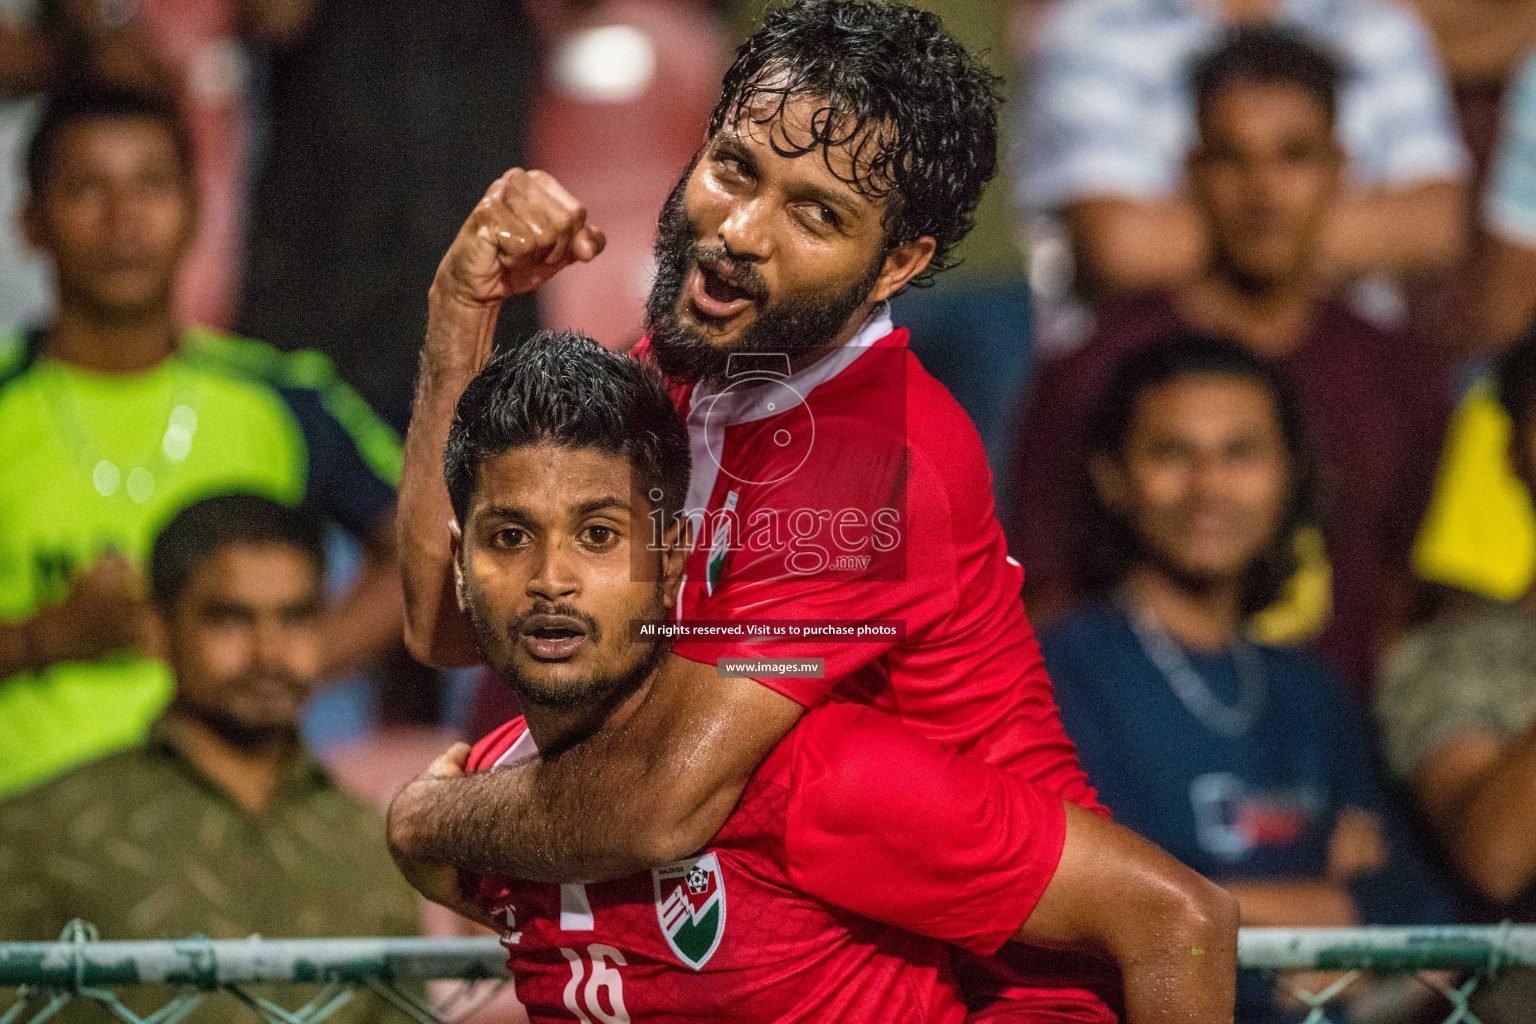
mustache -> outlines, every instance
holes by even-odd
[[[769,288],[758,269],[751,264],[732,257],[723,246],[707,246],[694,244],[689,255],[691,262],[713,273],[732,285],[748,293],[754,301],[761,303],[769,297]]]
[[[510,623],[508,627],[508,635],[514,639],[520,636],[527,621],[536,616],[563,616],[573,618],[581,622],[585,628],[589,638],[594,644],[602,640],[602,631],[596,619],[592,616],[567,603],[558,603],[538,601],[533,606]]]

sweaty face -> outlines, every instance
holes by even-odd
[[[170,663],[176,677],[177,704],[236,745],[254,745],[290,735],[297,727],[301,709],[316,683],[323,655],[320,616],[323,598],[320,573],[303,553],[283,544],[233,544],[222,549],[201,565],[164,617]]]
[[[1246,288],[1264,290],[1305,273],[1308,260],[1315,258],[1319,231],[1337,189],[1342,158],[1324,105],[1298,87],[1281,84],[1246,84],[1227,87],[1210,98],[1200,115],[1200,143],[1190,162],[1191,191],[1210,228],[1217,264]]]
[[[684,380],[723,379],[732,352],[808,352],[831,344],[870,300],[887,255],[883,220],[885,200],[871,200],[838,176],[853,177],[851,149],[814,150],[800,157],[776,153],[771,139],[798,141],[808,137],[809,119],[822,104],[807,97],[787,102],[783,116],[760,126],[750,119],[723,128],[708,144],[662,210],[656,243],[657,277],[647,304],[648,327],[659,364],[669,375]]]
[[[631,642],[631,620],[661,620],[667,615],[663,584],[655,578],[637,580],[630,559],[644,560],[648,554],[630,549],[647,543],[650,507],[632,487],[628,460],[592,450],[540,445],[507,451],[482,462],[463,531],[459,561],[461,597],[488,663],[516,689],[523,703],[559,709],[579,708],[628,694],[644,680],[664,652],[660,644]]]
[[[52,258],[61,298],[103,316],[126,316],[154,312],[169,302],[178,263],[191,237],[194,218],[190,184],[169,128],[153,118],[87,119],[66,127],[58,139],[46,183],[32,203],[28,229],[33,241]]]
[[[1282,523],[1291,483],[1291,469],[1279,418],[1270,395],[1260,384],[1238,377],[1211,373],[1188,376],[1143,393],[1131,424],[1122,456],[1094,468],[1102,497],[1130,523],[1146,554],[1165,569],[1191,584],[1206,585],[1234,580],[1268,549]]]

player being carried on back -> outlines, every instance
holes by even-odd
[[[534,759],[475,781],[494,801],[442,800],[448,781],[426,777],[401,792],[394,819],[404,835],[454,835],[454,863],[499,877],[563,883],[619,878],[675,861],[704,847],[720,828],[765,757],[806,711],[834,697],[882,708],[927,737],[1005,769],[1078,806],[1100,810],[1060,723],[1050,684],[1018,595],[1023,571],[1007,556],[980,439],[957,403],[910,355],[885,311],[890,296],[946,266],[996,165],[996,80],[927,13],[899,4],[812,0],[777,9],[737,53],[702,150],[661,212],[657,279],[648,303],[649,337],[636,351],[668,373],[687,418],[694,465],[685,509],[697,524],[678,603],[683,624],[868,622],[898,629],[875,642],[679,639],[621,727],[601,727],[552,759]],[[532,290],[571,262],[596,259],[603,245],[580,203],[543,172],[513,170],[493,185],[445,256],[431,290],[428,331],[400,498],[408,640],[419,657],[448,665],[480,661],[467,620],[455,603],[448,525],[453,518],[440,463],[457,398],[488,359],[498,307],[509,296]],[[966,965],[968,1003],[998,1019],[1049,1011],[1056,1020],[1105,1021],[1120,1001],[1120,980],[1093,958],[1009,947],[1001,957]],[[718,674],[720,658],[823,657],[822,679]]]
[[[1133,1021],[1227,1021],[1231,1018],[1236,942],[1234,903],[1220,890],[1134,834],[977,758],[954,754],[875,709],[841,702],[809,711],[755,771],[734,811],[707,847],[676,863],[593,885],[526,882],[462,869],[451,852],[466,843],[452,819],[419,835],[421,823],[391,828],[401,868],[422,893],[500,931],[523,1002],[535,1024],[552,1021],[957,1022],[965,1018],[945,941],[987,956],[1012,938],[1099,953],[1122,966]],[[486,660],[513,688],[527,712],[470,748],[461,744],[433,765],[445,809],[497,798],[478,786],[522,762],[556,761],[595,730],[629,727],[667,653],[667,641],[646,638],[639,626],[667,621],[688,551],[681,508],[690,475],[687,431],[655,371],[576,335],[544,333],[493,359],[463,394],[448,443],[445,474],[457,521],[456,589]],[[450,855],[425,860],[408,852],[428,846]]]

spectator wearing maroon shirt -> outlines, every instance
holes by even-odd
[[[1008,518],[1013,553],[1026,565],[1025,598],[1035,622],[1066,609],[1076,597],[1071,571],[1079,540],[1070,511],[1087,488],[1085,422],[1113,368],[1126,353],[1185,329],[1225,336],[1277,362],[1295,386],[1320,465],[1325,496],[1322,539],[1284,599],[1288,618],[1271,617],[1269,638],[1301,639],[1317,632],[1320,652],[1358,689],[1369,685],[1379,638],[1408,589],[1408,550],[1428,496],[1449,405],[1449,390],[1439,359],[1401,336],[1376,327],[1337,302],[1318,296],[1315,272],[1320,231],[1340,191],[1343,155],[1334,130],[1340,70],[1326,54],[1279,29],[1246,29],[1196,65],[1192,77],[1200,138],[1189,160],[1189,187],[1212,238],[1207,271],[1201,279],[1176,291],[1135,296],[1102,312],[1089,344],[1045,367],[1022,421]]]

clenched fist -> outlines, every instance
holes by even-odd
[[[437,270],[432,290],[439,296],[472,305],[496,306],[512,296],[532,291],[570,263],[592,261],[605,248],[606,236],[586,224],[586,209],[551,176],[543,171],[513,168],[494,183],[465,222]]]

